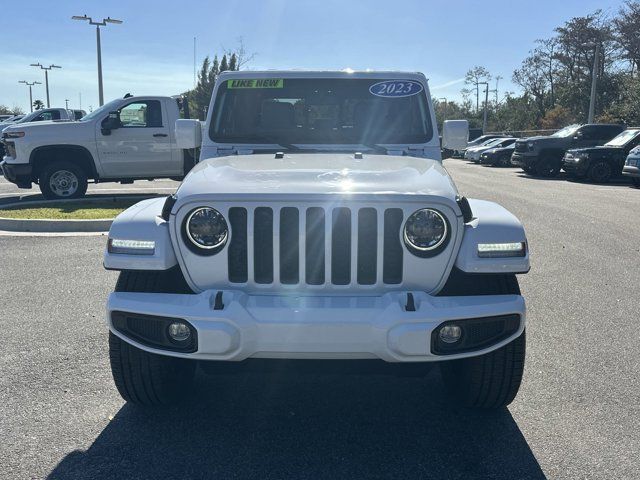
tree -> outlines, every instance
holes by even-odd
[[[485,67],[481,66],[475,66],[466,73],[465,78],[465,85],[469,86],[474,86],[476,90],[476,111],[479,112],[479,88],[478,83],[486,81],[487,82],[491,79],[491,75]]]
[[[213,91],[218,76],[221,72],[230,70],[235,72],[241,68],[240,53],[231,52],[223,54],[222,58],[219,62],[218,55],[214,56],[213,61],[207,56],[204,60],[197,77],[196,87],[192,90],[185,92],[184,96],[188,99],[190,110],[193,116],[202,120],[206,118],[206,113]],[[241,43],[242,55],[246,55],[244,52],[244,47]]]
[[[613,27],[615,36],[615,40],[622,52],[622,58],[628,61],[631,66],[631,73],[638,72],[640,68],[640,1],[634,1],[628,0],[623,7],[619,10],[617,18],[613,19]]]
[[[37,99],[33,102],[33,106],[35,110],[39,110],[44,108],[44,102],[41,100]]]

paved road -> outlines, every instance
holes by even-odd
[[[0,330],[0,478],[103,479],[127,478],[340,479],[360,478],[525,479],[551,478],[640,479],[640,344],[638,332],[638,306],[640,302],[640,192],[625,185],[601,186],[525,178],[512,169],[491,169],[456,160],[445,161],[464,195],[497,200],[518,215],[527,227],[534,269],[520,280],[529,306],[527,367],[521,393],[508,410],[488,415],[458,409],[448,403],[436,369],[425,378],[277,372],[268,376],[199,377],[195,400],[181,407],[147,414],[124,404],[112,384],[107,359],[103,303],[117,276],[101,269],[101,255],[105,237],[0,237]]]

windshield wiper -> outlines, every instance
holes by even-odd
[[[364,146],[375,152],[387,155],[389,150],[385,147],[379,144],[360,143]]]

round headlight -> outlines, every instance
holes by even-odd
[[[441,213],[435,210],[426,208],[415,212],[406,220],[404,231],[404,239],[407,245],[419,253],[430,253],[442,246],[447,238],[448,232],[447,221]]]
[[[197,247],[208,250],[212,250],[223,246],[227,240],[228,236],[228,226],[222,214],[213,208],[207,207],[201,207],[192,211],[187,218],[185,232],[190,242]]]

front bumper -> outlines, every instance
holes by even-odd
[[[563,157],[562,168],[567,174],[577,176],[582,176],[586,175],[588,168],[588,160],[583,158],[569,157]]]
[[[639,163],[636,167],[636,165],[625,165],[622,172],[623,174],[624,175],[632,177],[640,178],[640,161],[639,159]]]
[[[522,168],[530,168],[534,167],[538,159],[538,155],[534,153],[530,153],[514,152],[511,158],[511,165],[518,166]]]
[[[32,166],[29,164],[18,164],[8,163],[7,160],[0,162],[0,169],[7,180],[22,188],[31,188],[32,178]]]
[[[115,292],[108,297],[107,320],[110,330],[125,341],[141,349],[158,354],[205,360],[228,360],[237,361],[249,358],[332,359],[362,359],[377,358],[390,362],[413,362],[446,360],[481,355],[505,345],[521,334],[525,325],[525,301],[520,295],[434,297],[421,292],[411,292],[414,300],[412,308],[407,308],[408,292],[394,292],[372,297],[338,296],[324,297],[248,295],[237,291],[218,291],[206,291],[196,295]],[[503,315],[520,315],[518,331],[495,343],[478,350],[437,356],[432,352],[431,334],[444,321],[493,317]],[[116,330],[111,320],[111,312],[124,312],[152,316],[178,318],[186,321],[197,331],[197,350],[192,354],[153,348],[139,343]]]

